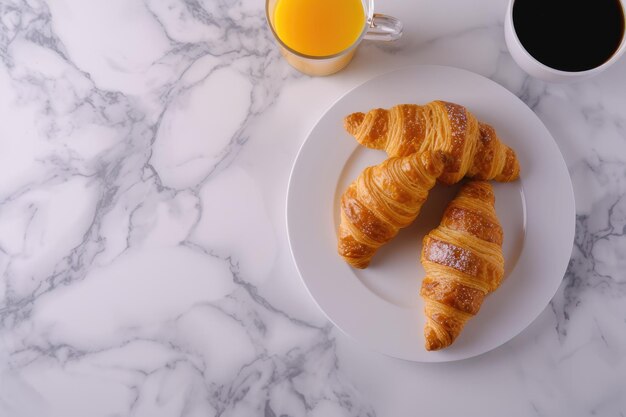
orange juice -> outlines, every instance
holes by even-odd
[[[361,0],[278,0],[274,10],[273,25],[277,35],[288,47],[302,54],[312,56],[326,56],[336,54],[348,48],[355,43],[364,29],[365,21],[365,14]]]

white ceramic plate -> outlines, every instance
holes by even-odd
[[[526,328],[544,309],[559,287],[571,254],[575,225],[575,211],[573,191],[568,171],[557,145],[538,117],[521,101],[507,90],[489,79],[464,70],[438,66],[416,66],[389,73],[370,80],[346,94],[324,114],[301,147],[291,174],[287,200],[287,227],[292,254],[299,272],[311,295],[332,322],[344,332],[368,347],[391,356],[413,361],[434,362],[458,360],[481,354],[502,345]],[[362,148],[343,128],[342,121],[348,113],[403,103],[426,103],[437,98],[462,104],[481,120],[494,126],[502,140],[515,149],[523,171],[519,181],[507,184],[493,183],[496,196],[496,209],[504,230],[505,277],[502,286],[485,300],[478,315],[469,321],[461,335],[451,347],[438,352],[428,352],[424,349],[422,301],[418,293],[424,273],[419,261],[422,237],[439,223],[445,207],[459,188],[436,185],[415,224],[402,231],[376,254],[369,268],[360,271],[350,267],[336,254],[336,234],[339,218],[339,199],[346,187],[364,167],[381,162],[385,157],[384,152]]]

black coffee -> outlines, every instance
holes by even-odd
[[[513,26],[523,46],[535,59],[548,66],[558,70],[577,72],[592,69],[606,62],[618,48],[624,35],[624,13],[619,0],[515,0],[513,7]]]

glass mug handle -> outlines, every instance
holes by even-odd
[[[394,17],[378,13],[374,13],[369,23],[369,27],[363,39],[371,40],[388,41],[393,41],[399,39],[402,34],[403,26],[400,20]]]

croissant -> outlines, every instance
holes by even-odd
[[[443,157],[441,153],[427,151],[403,157],[392,157],[378,165],[366,168],[346,190],[341,199],[341,220],[338,232],[338,253],[352,266],[358,268],[366,268],[379,247],[391,240],[398,233],[399,229],[408,226],[417,216],[437,178],[443,171]]]
[[[477,179],[504,182],[516,180],[519,176],[520,167],[514,151],[500,141],[495,131],[490,125],[480,122],[463,106],[443,101],[434,101],[425,105],[403,104],[388,109],[374,109],[365,114],[360,112],[348,115],[344,120],[344,128],[366,147],[385,150],[389,156],[405,156],[415,152],[422,152],[426,150],[441,150],[450,156],[447,160],[443,175],[438,179],[443,183],[452,184],[457,182],[466,175]]]
[[[466,322],[478,313],[485,296],[498,288],[504,275],[504,261],[502,253],[503,232],[495,212],[495,198],[490,183],[483,181],[471,181],[464,185],[453,201],[446,207],[441,224],[424,237],[421,261],[426,273],[419,293],[424,298],[426,322],[424,330],[426,350],[438,350],[451,345],[461,332]]]

